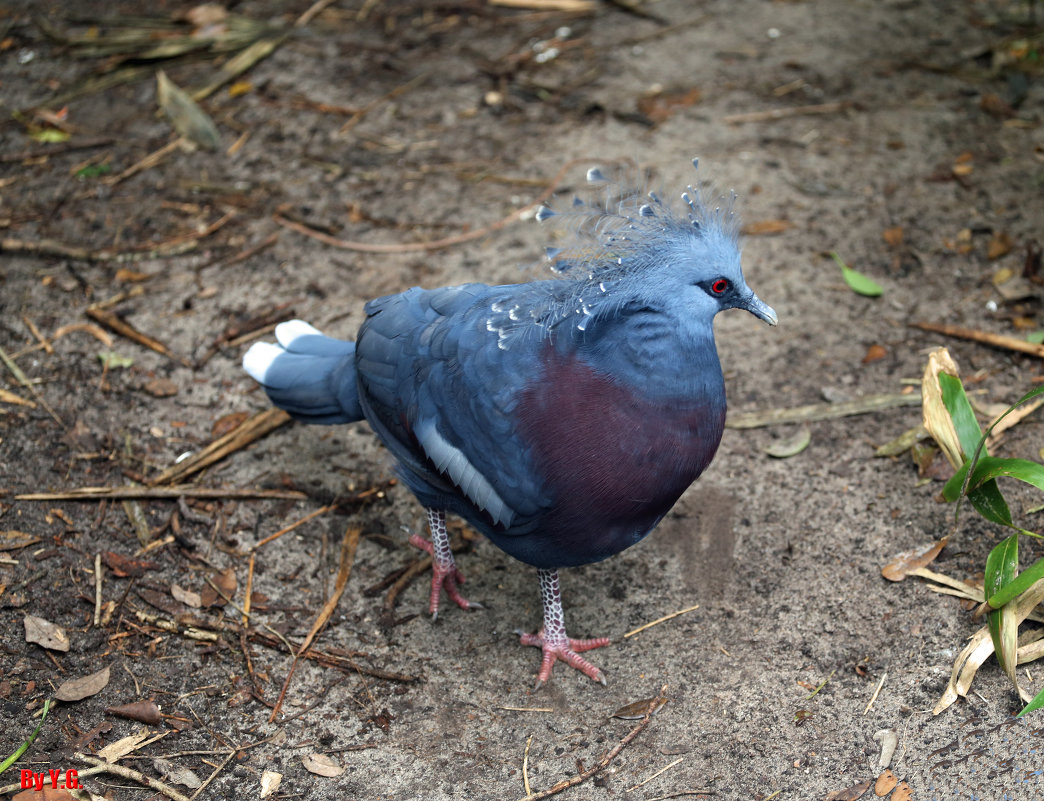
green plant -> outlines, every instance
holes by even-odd
[[[998,423],[1019,407],[1044,393],[1044,386],[1029,392],[1007,410],[984,433],[980,428],[960,380],[944,372],[937,375],[944,404],[958,439],[963,462],[943,489],[943,498],[956,504],[954,526],[958,524],[962,501],[966,497],[983,518],[1015,531],[991,549],[985,565],[984,595],[988,613],[988,628],[999,664],[1022,696],[1026,695],[1019,686],[1015,670],[1019,661],[1018,627],[1027,615],[1044,597],[1044,558],[1038,559],[1025,570],[1019,571],[1019,541],[1023,536],[1044,539],[1042,535],[1018,526],[1013,522],[1010,509],[997,483],[997,478],[1008,477],[1028,483],[1044,492],[1044,465],[1025,459],[992,457],[987,451],[986,441]],[[1044,706],[1044,689],[1027,703],[1020,716]],[[1044,651],[1036,648],[1032,653],[1024,651],[1025,661],[1044,657]]]

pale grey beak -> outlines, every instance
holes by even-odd
[[[749,297],[742,302],[740,306],[769,324],[774,326],[778,324],[778,319],[774,310],[766,304],[752,292]]]

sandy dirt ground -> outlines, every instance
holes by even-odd
[[[895,735],[893,799],[1044,799],[1044,732],[1039,715],[1012,721],[1021,704],[994,661],[985,664],[968,697],[933,716],[956,656],[980,624],[957,598],[932,593],[921,579],[887,582],[879,571],[897,553],[932,542],[950,529],[953,508],[937,500],[946,469],[938,457],[923,477],[909,455],[878,459],[874,449],[920,423],[917,388],[930,349],[946,344],[981,409],[1011,403],[1044,377],[1041,359],[914,329],[911,322],[944,322],[1016,337],[1044,327],[1041,285],[1023,276],[1044,221],[1041,30],[1026,2],[663,0],[638,7],[592,0],[576,13],[468,2],[336,0],[303,21],[309,2],[240,1],[211,34],[269,38],[274,52],[200,101],[219,134],[215,150],[167,147],[177,134],[157,108],[156,70],[189,91],[212,82],[235,50],[162,58],[152,49],[193,27],[160,27],[125,51],[101,49],[113,36],[184,15],[190,3],[0,2],[0,345],[12,364],[0,368],[0,692],[0,758],[13,752],[38,723],[43,704],[67,682],[107,668],[81,699],[56,703],[30,750],[4,775],[90,767],[83,758],[142,730],[163,736],[118,763],[198,798],[259,798],[266,770],[283,777],[272,799],[521,799],[591,769],[633,731],[662,687],[666,703],[600,772],[557,794],[560,799],[874,799],[883,742]],[[800,430],[794,424],[727,430],[715,462],[648,539],[614,559],[562,573],[570,634],[614,638],[592,656],[609,680],[604,688],[559,665],[549,686],[532,691],[539,652],[518,645],[514,630],[537,628],[540,610],[534,570],[465,535],[458,559],[481,611],[424,615],[429,582],[418,577],[388,602],[390,586],[420,556],[405,540],[422,526],[422,509],[393,479],[392,461],[363,423],[335,429],[286,424],[183,479],[189,498],[22,500],[24,493],[143,485],[269,404],[239,366],[243,351],[277,320],[299,317],[338,337],[353,338],[366,299],[411,287],[539,277],[546,232],[532,219],[499,222],[554,189],[552,202],[568,203],[589,166],[631,160],[672,197],[693,180],[699,179],[738,194],[747,281],[780,315],[777,329],[734,311],[716,321],[731,415],[906,392],[911,405],[806,424],[811,444],[789,459],[765,454]],[[1001,532],[969,515],[933,570],[974,582]],[[362,533],[342,598],[289,681],[275,721],[270,719],[298,648],[336,587],[346,531]],[[1010,432],[996,453],[1040,460],[1044,435],[1039,411]],[[116,799],[163,798],[136,779],[97,773],[81,780],[94,795]],[[858,296],[844,284],[830,251],[884,287],[880,298]],[[26,615],[61,626],[67,651],[26,642]],[[1041,501],[1025,488],[1004,486],[1017,516]],[[342,242],[391,245],[384,251],[351,250],[301,233],[300,226]],[[165,356],[115,328],[120,320],[170,349]],[[286,536],[253,550],[259,540],[315,512]],[[1042,668],[1028,664],[1023,684],[1038,693]],[[625,633],[678,610],[689,611],[628,638]],[[83,83],[130,71],[133,78],[107,87]],[[318,753],[332,766],[325,777],[305,768]],[[109,710],[142,702],[131,720]],[[71,134],[61,143],[36,139],[58,129]],[[417,244],[454,237],[464,240],[438,249]]]

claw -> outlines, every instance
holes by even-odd
[[[463,584],[465,579],[453,560],[451,551],[448,559],[441,558],[441,554],[436,553],[435,544],[414,533],[409,539],[409,543],[432,556],[432,576],[429,609],[433,621],[437,620],[441,597],[441,590],[445,590],[448,597],[464,610],[485,608],[479,603],[471,601],[462,596],[457,586]]]
[[[547,637],[543,627],[536,635],[519,631],[521,645],[540,647],[543,652],[542,662],[534,689],[538,689],[550,680],[552,668],[555,662],[560,660],[583,673],[593,680],[605,686],[607,682],[601,670],[579,655],[582,652],[611,644],[608,637],[584,639],[575,639],[566,637],[563,641],[556,642]]]

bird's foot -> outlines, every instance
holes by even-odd
[[[450,599],[464,610],[485,608],[480,603],[469,600],[462,596],[457,585],[464,583],[465,579],[463,575],[457,567],[450,552],[448,560],[437,553],[433,543],[416,534],[412,534],[408,540],[411,544],[432,556],[432,577],[429,610],[433,620],[437,620],[441,597],[441,592],[444,588]]]
[[[541,647],[543,656],[535,687],[537,689],[550,680],[552,668],[555,661],[560,660],[583,673],[596,682],[606,685],[605,677],[601,670],[579,655],[582,652],[610,644],[610,639],[606,637],[586,639],[573,639],[565,635],[564,630],[560,635],[548,637],[543,626],[536,635],[517,631],[522,645]]]

